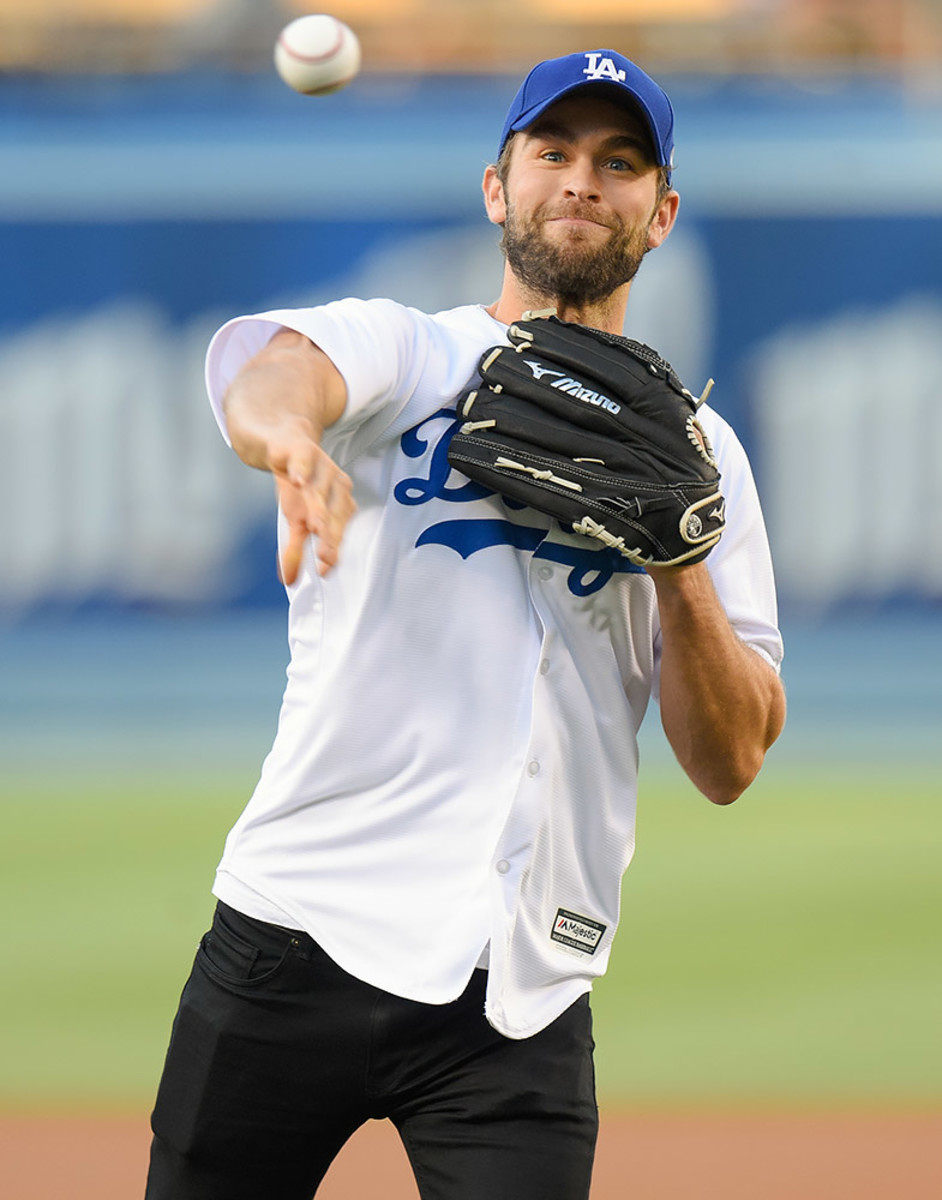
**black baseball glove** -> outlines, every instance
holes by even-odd
[[[725,507],[712,448],[695,415],[701,402],[686,389],[667,362],[643,343],[545,316],[528,315],[508,329],[511,346],[497,346],[486,352],[479,365],[481,385],[463,394],[457,408],[463,421],[447,451],[451,466],[501,494],[557,518],[566,529],[595,538],[639,566],[690,564],[704,559],[723,533]]]

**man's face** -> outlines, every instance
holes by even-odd
[[[657,194],[658,171],[651,157],[650,140],[641,118],[609,100],[590,94],[579,94],[557,102],[527,130],[515,136],[502,193],[490,218],[504,224],[502,247],[513,273],[532,294],[579,304],[599,302],[633,278],[647,250],[661,243],[672,222],[676,199],[669,201],[670,215],[662,214]]]

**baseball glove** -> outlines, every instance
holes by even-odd
[[[479,365],[481,385],[461,395],[457,411],[464,420],[449,445],[450,466],[499,493],[558,519],[564,528],[596,539],[639,566],[691,564],[704,559],[723,533],[725,507],[712,448],[697,419],[698,400],[686,389],[667,362],[645,344],[582,326],[528,313],[508,330],[511,344],[487,350]]]

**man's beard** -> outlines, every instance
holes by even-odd
[[[611,234],[601,245],[582,237],[575,237],[563,244],[550,241],[538,216],[520,217],[508,202],[501,247],[516,278],[536,296],[563,301],[576,307],[604,300],[620,287],[634,278],[647,251],[647,228],[627,227],[619,220],[610,226]],[[567,217],[599,220],[596,215],[577,207],[564,213]]]

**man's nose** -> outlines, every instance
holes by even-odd
[[[600,195],[599,183],[594,164],[586,160],[577,159],[571,163],[565,179],[564,186],[566,194],[579,199],[599,199]]]

